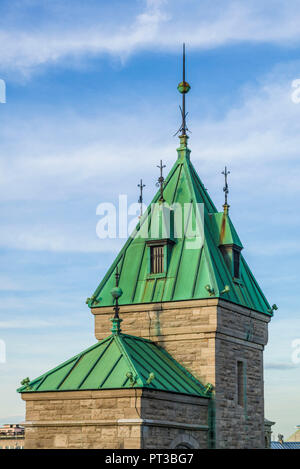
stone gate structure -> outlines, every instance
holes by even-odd
[[[95,320],[95,335],[98,343],[34,380],[27,380],[19,390],[26,403],[26,448],[264,448],[264,410],[263,351],[268,339],[267,327],[276,306],[270,307],[242,254],[243,246],[229,216],[227,172],[225,167],[225,202],[221,213],[217,210],[191,162],[184,113],[177,159],[166,178],[161,174],[159,180],[160,189],[94,293],[87,301]],[[184,100],[190,86],[184,80],[178,87]],[[116,311],[110,335],[110,320],[113,307]],[[120,328],[119,307],[123,324]]]

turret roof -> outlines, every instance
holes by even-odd
[[[220,298],[272,316],[272,311],[269,304],[254,277],[243,256],[241,256],[240,273],[240,280],[233,279],[219,248],[220,244],[235,244],[242,248],[241,242],[229,216],[217,210],[190,160],[190,150],[186,147],[186,138],[178,150],[178,158],[165,180],[164,191],[165,202],[171,206],[175,203],[183,204],[190,203],[203,205],[204,221],[204,245],[198,249],[188,248],[189,239],[184,234],[182,238],[176,238],[172,249],[168,267],[165,275],[149,275],[149,255],[147,243],[151,238],[145,239],[138,234],[146,221],[151,227],[151,204],[159,202],[160,192],[158,191],[137,227],[137,233],[128,239],[91,298],[87,301],[90,307],[99,307],[113,305],[110,291],[114,284],[114,274],[117,265],[120,273],[120,286],[125,293],[120,300],[120,305],[131,304],[174,301],[209,298]],[[224,292],[225,285],[230,288]]]

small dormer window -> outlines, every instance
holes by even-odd
[[[159,240],[152,240],[146,241],[147,251],[148,266],[147,270],[147,274],[150,278],[157,277],[163,277],[167,275],[169,263],[170,263],[171,253],[172,248],[175,243],[169,239],[161,239]]]
[[[240,270],[241,252],[241,248],[235,245],[222,245],[224,246],[220,246],[220,249],[224,258],[226,264],[231,274],[234,279],[239,280],[240,278]]]
[[[155,246],[150,246],[150,273],[153,274],[163,273],[164,271],[164,246],[162,245],[159,245]]]
[[[240,250],[234,249],[233,250],[233,274],[234,278],[238,279],[240,276]]]

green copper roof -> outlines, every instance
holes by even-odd
[[[233,244],[243,249],[243,246],[233,225],[230,218],[227,214],[218,212],[214,214],[215,222],[216,222],[214,227],[215,233],[215,239],[219,238],[219,245],[231,245]]]
[[[187,249],[187,237],[177,238],[171,249],[166,275],[149,276],[149,248],[145,240],[137,236],[129,238],[93,295],[88,301],[89,307],[97,307],[113,305],[110,291],[114,285],[114,272],[118,264],[120,275],[120,286],[124,292],[119,305],[130,304],[186,300],[218,297],[272,316],[270,306],[258,285],[245,260],[242,255],[240,265],[240,277],[238,281],[234,280],[219,248],[220,244],[235,244],[241,248],[243,247],[228,215],[218,212],[195,170],[189,158],[190,150],[182,142],[178,151],[178,158],[165,180],[164,199],[170,205],[174,203],[199,203],[204,205],[204,246],[197,250]],[[146,217],[151,224],[151,203],[137,229],[139,231]],[[156,193],[152,203],[159,201],[160,193]],[[224,290],[225,286],[230,286]]]
[[[149,340],[120,333],[115,333],[41,376],[35,379],[18,389],[19,392],[65,391],[86,390],[145,388],[167,391],[177,393],[209,397],[205,392],[205,387],[163,349]]]

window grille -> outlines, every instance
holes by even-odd
[[[150,256],[151,272],[152,274],[163,273],[164,271],[164,246],[151,246],[150,249]]]

